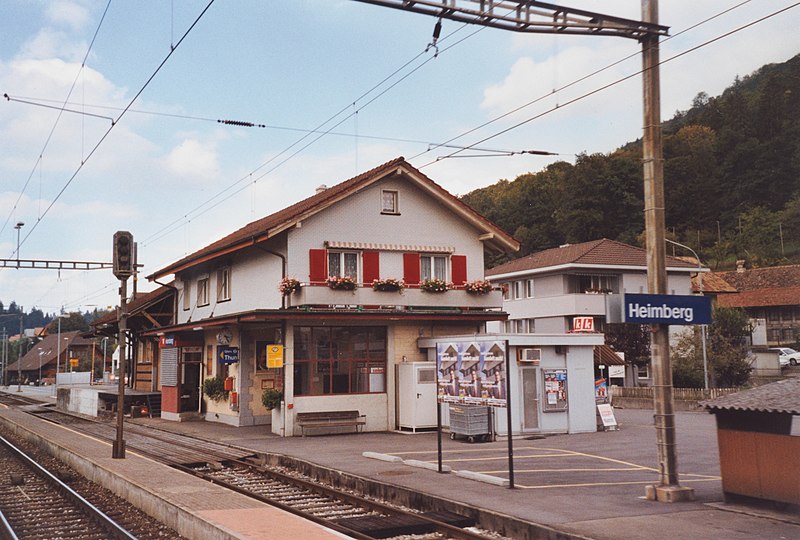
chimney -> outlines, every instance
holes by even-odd
[[[736,269],[737,273],[743,273],[745,270],[745,260],[736,260]]]
[[[328,189],[326,185],[324,184],[323,184],[316,188],[315,193],[318,194],[322,193],[323,192]]]

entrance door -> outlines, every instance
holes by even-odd
[[[183,356],[182,373],[180,391],[180,412],[195,412],[199,410],[200,390],[199,390],[201,374],[202,353],[188,353],[184,352]]]
[[[539,430],[539,401],[537,383],[537,368],[531,367],[524,367],[520,369],[522,381],[522,397],[523,413],[522,418],[523,422],[522,431]]]

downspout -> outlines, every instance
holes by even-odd
[[[282,271],[282,279],[287,277],[287,266],[286,257],[282,254],[266,248],[256,243],[255,238],[253,238],[253,245],[259,249],[267,253],[278,257],[281,259]],[[281,305],[281,309],[286,309],[286,297],[282,295]]]

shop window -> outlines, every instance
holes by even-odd
[[[386,389],[387,340],[385,327],[296,327],[294,331],[294,363],[295,395],[319,395],[369,393],[384,393]]]

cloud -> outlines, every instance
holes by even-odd
[[[66,0],[51,0],[46,4],[45,15],[47,20],[57,25],[65,25],[75,30],[80,30],[84,28],[90,19],[88,10],[83,6],[77,3]]]
[[[209,181],[218,177],[220,173],[220,168],[217,157],[216,143],[211,141],[202,142],[196,139],[185,139],[169,153],[165,161],[168,171],[179,177],[205,181]]]

